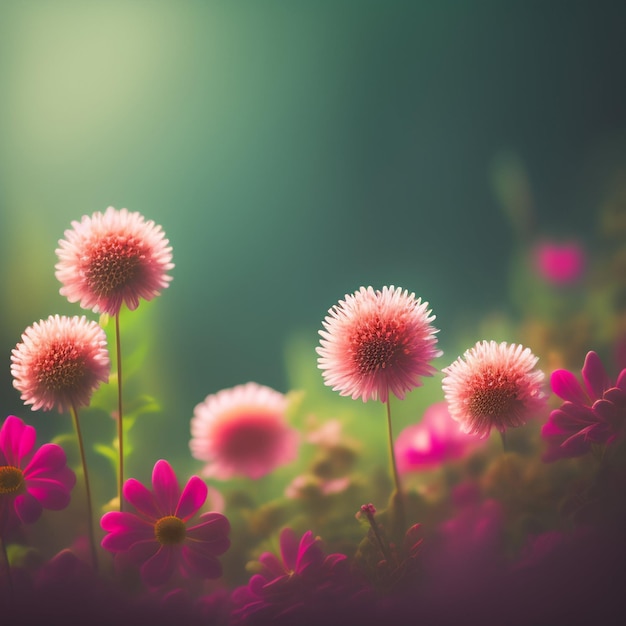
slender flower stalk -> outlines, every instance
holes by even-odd
[[[403,532],[405,527],[406,513],[405,511],[404,498],[396,462],[394,440],[393,436],[391,414],[390,398],[388,395],[386,403],[386,408],[388,432],[388,438],[390,461],[395,490],[392,496],[392,506],[396,516],[397,527]]]
[[[124,458],[123,435],[123,413],[122,390],[122,368],[119,311],[115,316],[116,352],[118,393],[118,408],[117,423],[118,445],[118,486],[117,490],[118,496],[119,510],[122,511],[123,501],[122,495],[124,480]]]
[[[87,503],[87,517],[88,533],[90,544],[90,548],[94,570],[98,570],[98,560],[93,521],[93,513],[91,491],[83,439],[80,426],[78,411],[75,405],[72,405],[70,409],[77,438],[85,487],[85,491]]]

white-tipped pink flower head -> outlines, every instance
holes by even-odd
[[[72,228],[65,231],[65,239],[61,239],[56,253],[59,260],[56,266],[56,278],[63,284],[59,292],[71,302],[79,302],[81,307],[99,313],[118,314],[124,302],[130,310],[137,309],[141,298],[148,301],[160,294],[161,289],[167,287],[172,277],[166,273],[173,268],[172,249],[161,228],[152,221],[146,221],[140,213],[109,207],[104,214],[97,212],[90,216],[84,216],[80,222],[72,221]]]
[[[318,366],[322,371],[324,382],[342,395],[365,401],[371,399],[386,402],[390,392],[402,400],[406,393],[422,384],[422,377],[432,375],[436,370],[429,362],[443,354],[437,348],[436,330],[430,323],[435,319],[428,307],[428,303],[415,298],[414,294],[392,285],[376,291],[371,287],[363,287],[331,308],[323,323],[324,329],[319,331],[321,338],[318,353]]]
[[[88,405],[92,394],[102,382],[108,382],[110,363],[105,332],[97,323],[78,316],[70,317],[56,315],[35,323],[24,331],[21,342],[12,350],[11,367],[14,387],[21,392],[21,399],[34,410],[51,410],[56,406],[60,412]]]
[[[294,460],[297,455],[299,440],[297,431],[289,426],[286,420],[288,401],[285,395],[268,387],[251,382],[209,395],[204,401],[196,406],[191,421],[191,435],[190,447],[193,458],[207,462],[202,474],[220,479],[227,479],[237,476],[242,476],[257,479]]]
[[[544,407],[546,398],[543,388],[544,372],[535,368],[538,359],[529,349],[516,344],[498,343],[494,341],[481,341],[467,351],[448,367],[442,370],[445,375],[442,385],[451,417],[457,421],[465,433],[475,434],[483,438],[488,436],[493,427],[503,434],[507,428],[518,427],[524,424]]]

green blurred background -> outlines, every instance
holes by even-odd
[[[470,334],[487,311],[508,309],[510,257],[519,239],[494,189],[493,167],[503,153],[516,155],[532,185],[533,233],[584,239],[594,228],[607,176],[624,162],[626,98],[624,25],[626,6],[623,2],[535,1],[189,1],[3,1],[0,5],[0,346],[4,369],[1,381],[2,412],[35,420],[10,384],[10,353],[26,326],[53,313],[83,313],[60,297],[54,271],[56,244],[72,221],[111,205],[137,211],[162,225],[174,249],[174,280],[161,297],[138,311],[148,321],[136,331],[150,334],[146,368],[152,382],[145,392],[157,396],[169,420],[181,421],[168,444],[186,448],[192,408],[209,393],[251,380],[287,391],[290,383],[284,352],[293,335],[314,347],[327,308],[362,285],[401,285],[431,303],[442,346],[453,361],[461,335]]]

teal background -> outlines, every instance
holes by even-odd
[[[508,310],[510,262],[518,237],[494,190],[493,165],[510,152],[524,164],[533,193],[532,233],[584,240],[594,227],[606,177],[625,161],[624,3],[565,1],[393,1],[123,2],[5,1],[0,4],[0,353],[5,366],[1,381],[2,412],[52,424],[23,406],[10,381],[10,352],[27,326],[51,314],[83,314],[58,294],[55,247],[72,221],[111,205],[137,211],[162,225],[174,249],[174,280],[159,299],[140,309],[148,322],[136,331],[148,336],[146,392],[158,397],[169,420],[180,420],[166,444],[185,450],[193,407],[211,392],[252,380],[287,392],[290,382],[284,353],[294,335],[313,348],[328,307],[362,285],[401,285],[431,303],[448,363],[457,356],[461,336],[471,334],[486,311]],[[164,441],[149,456],[165,453]]]

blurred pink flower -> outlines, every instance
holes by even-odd
[[[217,557],[227,551],[230,546],[228,536],[230,525],[226,517],[219,513],[211,512],[200,515],[198,524],[190,525],[192,519],[204,504],[208,493],[206,484],[198,476],[192,476],[181,492],[175,473],[167,461],[159,460],[154,467],[152,477],[153,491],[149,490],[138,481],[131,478],[124,483],[123,496],[137,510],[138,514],[115,511],[107,513],[101,518],[101,526],[108,533],[102,541],[102,547],[111,552],[122,554],[126,561],[139,565],[142,578],[147,585],[154,587],[165,584],[178,569],[185,576],[213,579],[222,575],[222,567]]]
[[[92,394],[102,382],[108,382],[110,367],[106,336],[102,328],[95,321],[89,321],[84,317],[70,317],[56,315],[29,326],[22,335],[22,341],[12,351],[11,373],[14,378],[13,385],[19,391],[25,404],[32,404],[32,410],[50,410],[56,406],[61,413],[69,408],[88,405]]]
[[[538,243],[533,251],[533,260],[535,269],[542,278],[548,282],[559,285],[572,283],[578,280],[584,272],[586,261],[584,248],[579,243],[574,241],[561,244],[549,241]]]
[[[626,425],[626,368],[621,371],[615,383],[611,381],[598,355],[591,350],[586,356],[582,370],[583,388],[573,373],[566,370],[556,370],[551,374],[551,390],[564,401],[560,408],[553,410],[542,428],[542,437],[547,441],[548,447],[543,459],[550,462],[559,458],[580,456],[588,452],[593,444],[611,444],[623,433]]]
[[[363,287],[331,308],[323,323],[324,329],[319,331],[322,338],[318,348],[318,366],[322,371],[325,383],[344,396],[350,396],[354,399],[387,401],[390,392],[402,400],[407,392],[422,384],[421,377],[432,375],[436,370],[429,362],[442,354],[436,347],[436,330],[430,323],[436,318],[430,314],[427,303],[404,290],[391,286],[374,291],[372,287]]]
[[[410,425],[400,432],[395,443],[395,452],[398,471],[403,473],[437,467],[448,461],[462,458],[473,449],[482,444],[484,440],[474,435],[464,433],[457,422],[451,418],[446,402],[438,402],[427,408],[420,422],[416,424]]]
[[[65,452],[59,445],[48,443],[33,451],[36,435],[35,428],[26,424],[18,417],[8,416],[0,429],[0,533],[6,522],[14,521],[13,514],[23,523],[29,524],[38,520],[43,509],[58,510],[66,508],[70,501],[70,493],[76,481],[74,472],[68,467]]]
[[[342,592],[345,575],[346,556],[338,553],[325,555],[320,538],[316,538],[309,529],[300,539],[291,528],[285,528],[280,535],[280,558],[269,552],[262,553],[259,559],[261,568],[259,573],[252,576],[248,585],[234,590],[232,598],[235,609],[233,613],[234,623],[268,624],[280,619],[295,620],[288,623],[299,623],[298,617],[309,618],[312,612],[319,611],[322,607],[329,608],[347,597]]]
[[[131,310],[136,309],[141,298],[149,301],[159,294],[161,289],[167,287],[171,277],[165,273],[173,268],[172,249],[161,228],[152,221],[146,221],[140,213],[108,207],[105,213],[96,212],[90,217],[85,215],[80,222],[72,221],[72,228],[65,231],[65,239],[61,239],[56,253],[59,260],[56,266],[56,277],[63,284],[59,292],[71,302],[79,302],[81,307],[99,313],[117,314],[124,302]]]
[[[228,479],[234,476],[246,476],[256,480],[277,468],[296,459],[298,448],[298,432],[287,424],[285,414],[288,402],[285,395],[268,387],[251,382],[212,394],[195,407],[191,423],[192,438],[189,445],[194,458],[207,462],[202,474],[220,479]]]
[[[486,438],[493,427],[502,433],[508,428],[521,426],[544,407],[546,398],[542,389],[543,371],[534,369],[538,359],[529,349],[520,345],[482,341],[477,343],[443,371],[445,375],[442,385],[451,417],[460,423],[463,432]]]

